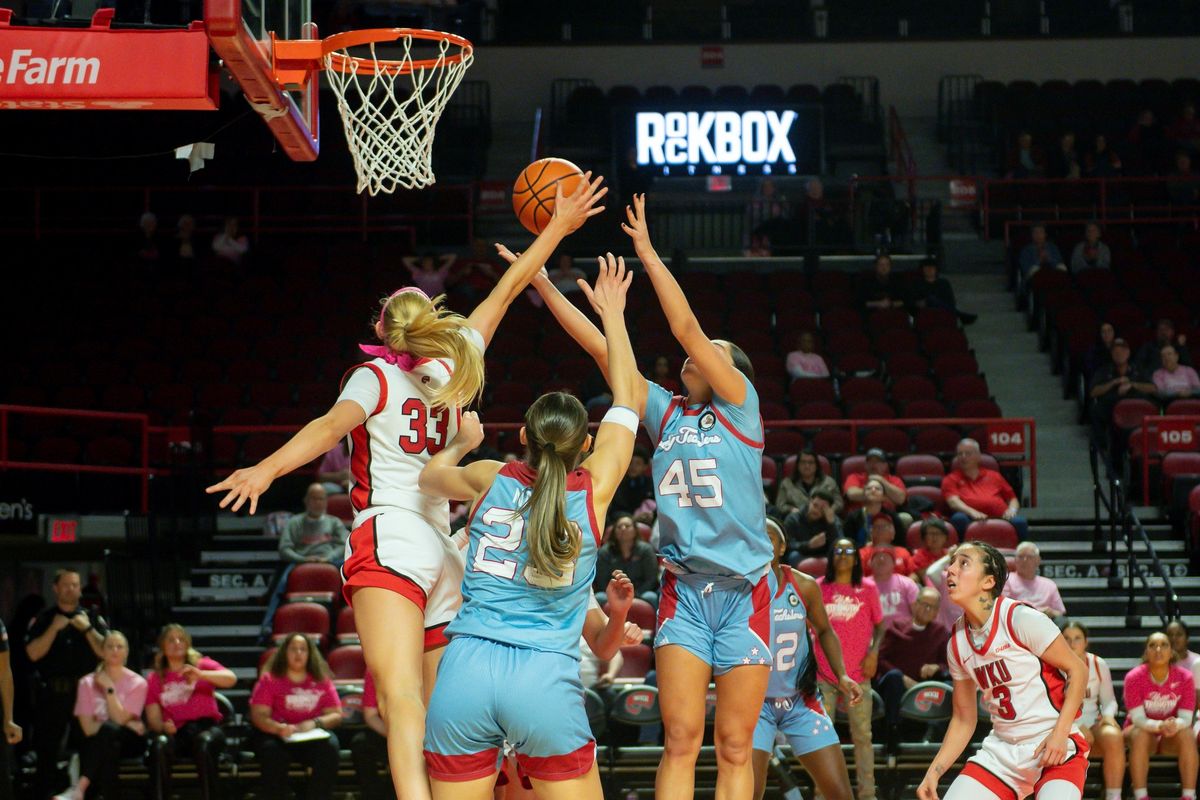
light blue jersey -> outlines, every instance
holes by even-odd
[[[746,578],[755,583],[763,576],[773,554],[765,523],[765,507],[761,482],[763,431],[758,396],[752,384],[746,379],[746,398],[739,406],[714,395],[709,404],[685,406],[683,397],[673,397],[667,390],[651,381],[642,422],[655,444],[652,465],[659,522],[661,555],[689,573]]]
[[[596,567],[597,547],[602,530],[593,516],[590,473],[579,468],[567,475],[566,515],[579,529],[582,541],[579,559],[560,576],[544,575],[528,563],[529,550],[526,535],[528,514],[518,516],[513,513],[525,503],[537,473],[525,463],[515,462],[500,468],[490,489],[478,503],[468,523],[469,542],[462,591],[462,608],[446,630],[446,637],[469,636],[541,651],[559,653],[578,660],[580,655],[579,642]]]
[[[774,657],[767,693],[767,698],[788,697],[797,693],[797,683],[807,661],[811,657],[810,642],[807,627],[807,610],[789,568],[784,566],[781,584],[772,601],[772,649]]]

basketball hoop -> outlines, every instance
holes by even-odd
[[[374,195],[394,192],[397,188],[420,189],[435,183],[431,162],[435,126],[473,59],[473,47],[468,40],[453,34],[421,29],[394,28],[356,30],[330,36],[321,41],[277,41],[274,48],[276,77],[283,84],[297,61],[310,61],[318,55],[313,46],[319,46],[319,69],[323,69],[334,92],[358,179],[357,189]],[[402,51],[398,59],[378,58],[376,45],[394,42]],[[437,49],[431,58],[414,57],[414,45],[429,42]]]

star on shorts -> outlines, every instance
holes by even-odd
[[[743,659],[743,663],[744,665],[748,665],[751,663],[751,659],[747,657]]]

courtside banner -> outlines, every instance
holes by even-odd
[[[0,8],[0,109],[102,109],[215,110],[218,106],[218,86],[215,73],[210,74],[210,46],[202,24],[179,30],[133,30],[108,28],[114,9],[98,10],[90,28],[49,28],[10,25],[11,11]]]

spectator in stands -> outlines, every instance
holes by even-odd
[[[1164,128],[1158,121],[1152,110],[1145,109],[1140,112],[1136,122],[1128,135],[1128,140],[1131,146],[1130,157],[1131,172],[1138,174],[1156,174],[1163,164],[1168,142]]]
[[[1051,579],[1041,576],[1038,572],[1041,562],[1039,549],[1034,542],[1024,541],[1017,546],[1015,559],[1016,565],[1015,574],[1010,573],[1003,589],[1003,595],[1019,602],[1023,602],[1048,616],[1061,626],[1066,623],[1066,611],[1057,586]]]
[[[790,204],[785,196],[779,193],[774,180],[768,177],[762,179],[755,193],[749,201],[747,212],[749,224],[747,228],[751,231],[750,250],[746,255],[770,256],[772,241],[786,242],[794,226]]]
[[[1076,146],[1076,137],[1074,132],[1066,131],[1059,136],[1058,146],[1052,153],[1047,163],[1046,177],[1052,179],[1080,179],[1081,171],[1080,161]]]
[[[879,512],[872,517],[869,535],[869,544],[862,548],[860,555],[864,566],[864,573],[868,578],[873,576],[872,562],[875,551],[882,548],[889,548],[894,562],[894,573],[907,577],[913,571],[911,553],[904,547],[895,544],[895,517],[885,512]]]
[[[1032,135],[1028,130],[1023,130],[1018,133],[1015,144],[1008,156],[1006,177],[1018,179],[1043,177],[1045,173],[1045,158],[1039,147],[1035,146]]]
[[[413,285],[420,289],[431,298],[445,293],[447,281],[456,262],[456,256],[452,252],[440,255],[428,252],[418,256],[403,256],[402,262],[410,274]]]
[[[1107,137],[1103,134],[1096,134],[1093,139],[1093,146],[1084,156],[1084,176],[1090,178],[1120,177],[1122,169],[1122,164],[1119,154],[1107,145]]]
[[[863,547],[868,541],[873,519],[881,513],[892,514],[886,507],[887,498],[886,488],[889,484],[882,476],[871,475],[866,480],[862,493],[862,504],[847,515],[844,521],[843,530],[845,536],[852,539]]]
[[[672,368],[671,359],[665,355],[660,355],[655,358],[652,371],[647,377],[652,381],[674,393],[680,393],[682,389],[679,379],[679,371]]]
[[[1085,375],[1090,376],[1094,374],[1102,367],[1111,364],[1112,360],[1110,351],[1116,336],[1114,325],[1108,322],[1102,322],[1098,332],[1098,337],[1083,357],[1083,369]]]
[[[194,265],[196,258],[194,240],[196,225],[194,217],[189,214],[183,214],[178,218],[175,239],[175,255],[179,264],[183,266]]]
[[[145,211],[139,219],[139,230],[137,254],[143,262],[155,262],[159,260],[161,252],[158,230],[158,222],[157,217],[153,212]]]
[[[903,308],[907,302],[904,288],[899,279],[892,275],[892,258],[885,251],[876,255],[873,273],[862,277],[859,284],[859,302],[867,311]]]
[[[170,794],[168,790],[172,762],[179,756],[192,756],[199,776],[203,800],[219,799],[219,756],[225,745],[225,736],[220,726],[222,715],[215,698],[215,690],[233,688],[237,682],[237,676],[214,659],[202,655],[192,647],[192,637],[182,625],[172,623],[164,626],[159,635],[146,697],[145,719],[152,736],[148,765],[157,778],[162,794],[157,800],[164,800]]]
[[[658,601],[659,572],[656,553],[651,546],[640,538],[633,515],[622,511],[613,517],[611,537],[597,552],[596,572],[593,587],[601,607],[608,601],[604,591],[615,569],[625,573],[634,584],[635,597],[639,597],[657,609]]]
[[[1200,148],[1200,119],[1197,119],[1194,102],[1188,101],[1182,105],[1179,117],[1167,128],[1167,136],[1174,145],[1191,153],[1196,153]]]
[[[248,237],[239,233],[239,223],[237,217],[227,217],[224,223],[223,229],[215,235],[211,245],[215,255],[234,264],[240,264],[248,253],[249,247]]]
[[[868,477],[877,476],[883,480],[882,487],[885,495],[884,506],[888,511],[894,511],[907,501],[907,490],[902,480],[898,477],[890,474],[890,466],[882,449],[872,448],[865,453],[865,472],[852,474],[846,478],[843,487],[843,492],[847,501],[853,504],[863,503],[863,493]]]
[[[1088,652],[1088,630],[1082,622],[1073,621],[1063,628],[1064,638],[1075,654],[1084,662],[1088,669],[1088,687],[1081,709],[1079,728],[1090,747],[1102,757],[1105,800],[1120,800],[1126,763],[1124,742],[1120,727],[1115,718],[1118,708],[1110,669],[1104,659]]]
[[[743,255],[747,257],[758,258],[764,258],[772,256],[771,242],[769,236],[764,232],[758,232],[751,235],[749,244],[743,251]]]
[[[1072,252],[1070,264],[1071,271],[1077,273],[1087,269],[1111,269],[1111,252],[1107,244],[1101,241],[1101,230],[1099,224],[1095,222],[1088,222],[1085,227],[1085,238],[1075,246]]]
[[[68,568],[56,571],[52,587],[56,603],[35,616],[25,636],[25,652],[34,666],[37,690],[35,694],[36,724],[33,735],[33,746],[37,756],[35,800],[44,800],[63,786],[57,766],[64,742],[71,731],[79,679],[94,670],[97,658],[104,657],[103,643],[109,628],[102,617],[93,619],[80,606],[81,582],[79,573]]]
[[[639,446],[634,449],[625,477],[618,486],[609,507],[616,509],[630,509],[635,522],[652,523],[654,515],[654,491],[653,480],[650,470],[650,453],[644,448]]]
[[[914,310],[929,308],[948,310],[955,313],[964,324],[972,324],[977,318],[976,314],[958,310],[954,291],[949,281],[940,275],[940,266],[935,258],[926,258],[920,262],[919,279],[909,286],[909,299]]]
[[[820,178],[812,177],[805,184],[805,197],[799,214],[804,233],[803,239],[810,245],[835,244],[844,241],[847,237],[846,223],[825,194],[825,188]]]
[[[950,519],[962,540],[971,521],[999,518],[1009,521],[1016,530],[1019,539],[1024,540],[1028,535],[1028,524],[1019,514],[1020,502],[1008,482],[997,472],[981,466],[982,454],[978,441],[967,438],[960,441],[957,447],[954,469],[943,478],[941,489],[945,503],[954,512]]]
[[[1060,251],[1054,243],[1048,239],[1046,228],[1044,224],[1034,224],[1031,229],[1031,241],[1023,247],[1019,254],[1019,266],[1024,279],[1028,279],[1041,268],[1067,270]]]
[[[827,501],[836,515],[841,515],[844,505],[843,500],[835,480],[825,473],[817,454],[812,449],[804,449],[797,454],[795,468],[792,475],[784,477],[779,485],[775,504],[780,514],[787,516],[807,505],[814,492],[821,490],[828,495]],[[821,548],[822,553],[828,547],[826,542]]]
[[[348,439],[343,439],[329,451],[324,456],[318,467],[318,479],[327,495],[347,493],[351,478]]]
[[[894,753],[898,744],[901,701],[905,693],[919,682],[931,680],[945,680],[947,676],[946,650],[950,629],[937,621],[941,600],[937,589],[926,587],[917,592],[911,607],[911,618],[893,618],[886,626],[879,652],[879,677],[875,683],[885,706],[885,720],[889,735],[887,745],[888,753]]]
[[[1176,659],[1176,664],[1191,671],[1196,681],[1198,695],[1200,695],[1200,654],[1189,650],[1189,630],[1186,624],[1181,620],[1173,620],[1165,627],[1165,632],[1169,639]]]
[[[831,375],[824,359],[816,350],[816,339],[812,331],[804,330],[796,334],[795,349],[788,353],[786,359],[786,369],[791,379],[810,378],[827,378]]]
[[[864,689],[862,702],[847,709],[854,748],[857,790],[860,800],[872,800],[875,796],[874,763],[871,734],[872,703],[870,682],[877,673],[879,649],[883,635],[884,625],[878,592],[873,581],[864,578],[859,552],[852,540],[843,537],[834,541],[828,553],[826,574],[818,580],[830,624],[841,643],[847,675]],[[818,667],[818,685],[825,708],[836,708],[839,690],[837,679],[833,673],[822,648],[815,648]]]
[[[118,798],[118,778],[121,758],[141,757],[145,751],[145,726],[141,719],[147,694],[147,681],[138,673],[126,667],[130,647],[125,636],[114,629],[103,638],[101,665],[79,680],[74,711],[85,738],[81,750],[79,781],[75,786],[58,796],[55,800],[82,800],[92,785],[106,800]]]
[[[1110,351],[1111,361],[1093,374],[1089,395],[1094,402],[1091,410],[1092,434],[1095,440],[1100,443],[1106,442],[1113,409],[1119,400],[1127,398],[1150,397],[1156,395],[1157,387],[1130,359],[1130,348],[1126,340],[1117,336],[1113,341]]]
[[[946,523],[938,517],[929,517],[922,521],[920,530],[921,546],[912,553],[913,577],[920,584],[925,585],[926,571],[930,565],[945,555],[949,538],[949,533]]]
[[[1184,797],[1195,797],[1198,759],[1196,738],[1192,730],[1196,701],[1195,683],[1191,671],[1173,664],[1174,656],[1167,634],[1156,632],[1147,637],[1142,663],[1131,670],[1125,676],[1123,690],[1127,713],[1125,734],[1129,743],[1129,768],[1131,785],[1138,800],[1146,799],[1150,756],[1156,753],[1178,757],[1178,766]]]
[[[9,642],[5,626],[0,621],[0,725],[3,729],[0,733],[0,798],[10,800],[14,797],[10,764],[10,748],[20,743],[23,735],[22,729],[14,720],[14,678],[10,667]]]
[[[373,678],[369,671],[365,674],[361,704],[363,721],[365,729],[355,734],[350,743],[351,755],[363,800],[395,800],[394,788],[386,773],[388,763],[387,746],[387,727],[380,712]],[[386,770],[381,776],[381,767]]]
[[[841,524],[835,512],[833,496],[827,489],[813,489],[801,507],[788,514],[783,525],[786,536],[787,550],[784,561],[794,567],[805,558],[821,556],[828,552],[829,543],[842,536]]]
[[[267,800],[282,800],[287,797],[287,777],[290,762],[295,762],[311,769],[306,795],[307,800],[331,800],[337,772],[339,756],[338,740],[331,730],[342,722],[341,703],[326,664],[315,644],[303,633],[291,633],[280,643],[254,687],[250,700],[250,722],[256,730],[252,738],[252,746],[262,767],[261,796]],[[296,733],[306,733],[310,736],[301,741],[289,741]]]
[[[327,513],[328,500],[325,488],[319,482],[308,486],[304,500],[306,513],[294,515],[289,521],[278,546],[279,552],[284,561],[292,564],[308,562],[325,562],[340,566],[344,558],[345,541],[349,534],[344,521]]]
[[[1200,204],[1200,177],[1193,171],[1191,154],[1185,150],[1180,150],[1175,154],[1174,163],[1174,170],[1169,174],[1167,182],[1167,192],[1172,204],[1184,206],[1194,206]]]
[[[1173,320],[1166,318],[1160,318],[1156,324],[1155,339],[1143,345],[1139,350],[1134,360],[1143,376],[1152,376],[1156,371],[1164,366],[1162,358],[1162,349],[1169,345],[1175,348],[1178,362],[1186,366],[1192,366],[1186,335],[1176,335],[1176,328]]]
[[[1180,354],[1173,345],[1167,344],[1160,349],[1162,366],[1153,373],[1153,381],[1161,398],[1170,399],[1200,395],[1200,378],[1194,368],[1180,365]]]
[[[920,587],[909,577],[898,573],[898,564],[903,560],[900,551],[904,549],[887,544],[881,544],[862,549],[870,555],[863,559],[864,571],[870,570],[870,577],[874,582],[879,593],[882,613],[885,623],[895,620],[908,621],[912,615],[911,606],[917,596]]]

